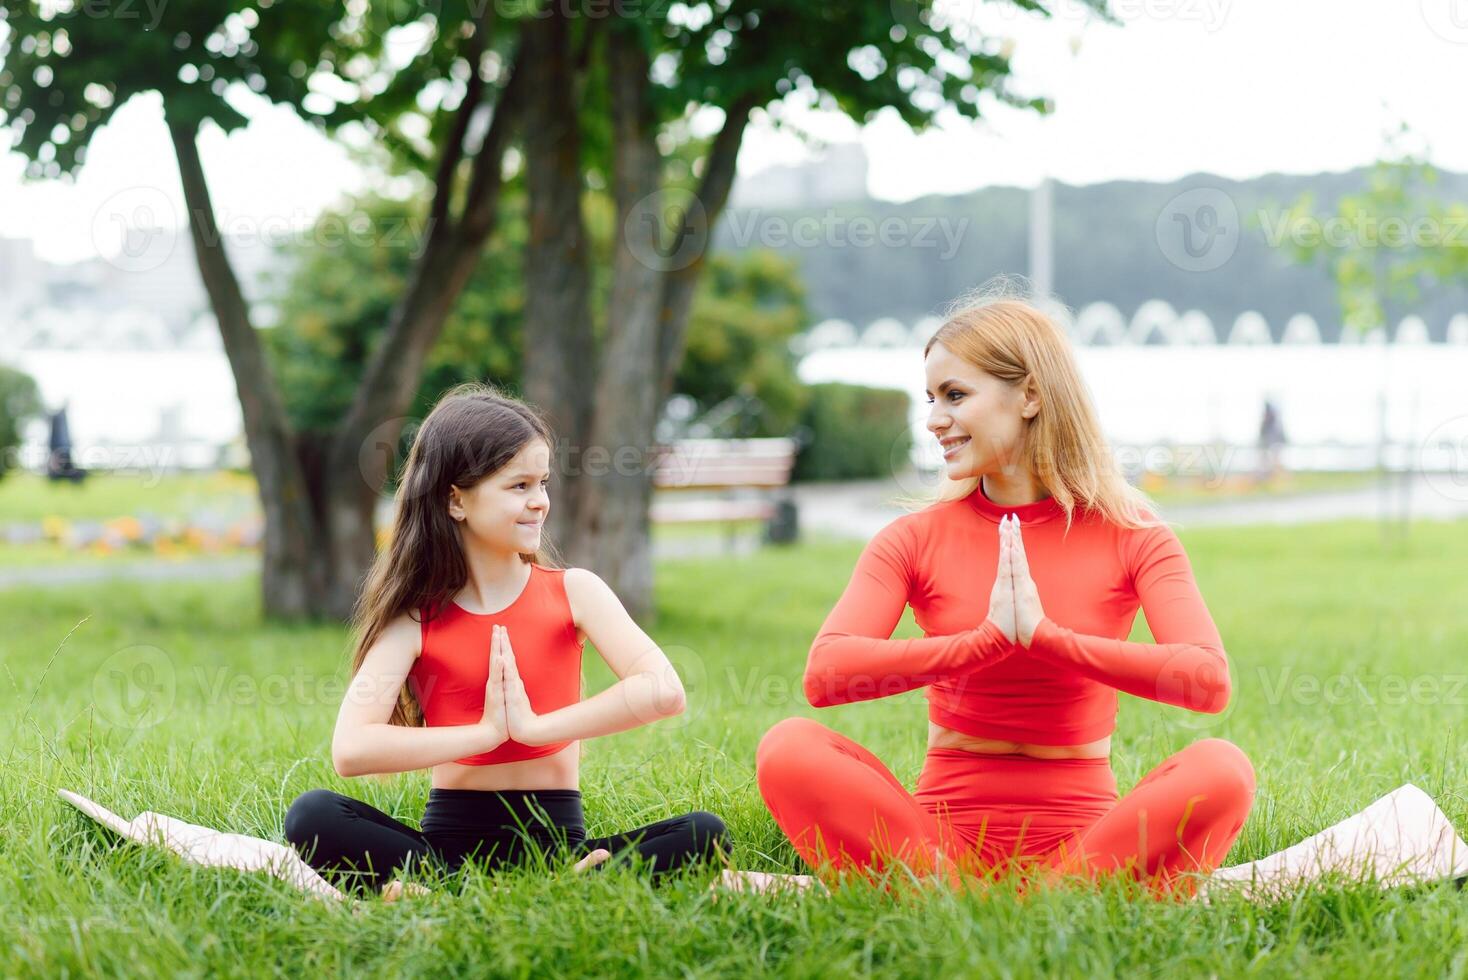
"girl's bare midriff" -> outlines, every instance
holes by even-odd
[[[579,753],[579,741],[574,741],[559,752],[540,758],[481,766],[469,766],[452,762],[433,766],[431,781],[432,788],[478,790],[534,790],[579,789],[578,771]]]
[[[981,738],[961,733],[929,721],[928,748],[958,749],[983,754],[1019,754],[1042,759],[1095,758],[1109,758],[1110,746],[1110,735],[1081,745],[1046,745]]]

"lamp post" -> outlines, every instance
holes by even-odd
[[[1041,178],[1029,195],[1028,232],[1028,272],[1035,302],[1046,303],[1054,296],[1054,188],[1047,161],[1043,162]],[[1079,29],[1067,39],[1070,55],[1064,75],[1066,82],[1072,76],[1076,58],[1080,49],[1082,37]],[[1003,50],[1006,58],[1013,54],[1015,46],[1014,38],[1007,38]]]

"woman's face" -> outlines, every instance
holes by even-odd
[[[939,440],[947,476],[955,480],[1000,473],[1017,461],[1026,422],[1039,410],[1036,398],[1026,398],[1022,387],[1009,384],[955,355],[940,344],[934,344],[926,357],[925,370],[927,397],[931,406],[926,426]]]
[[[533,439],[505,465],[469,489],[452,487],[450,497],[450,516],[460,523],[461,532],[491,550],[527,554],[535,552],[540,546],[543,525],[549,510],[548,492],[550,449],[542,439]]]

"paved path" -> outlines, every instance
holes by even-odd
[[[1385,514],[1401,514],[1404,495],[1414,519],[1456,519],[1468,517],[1468,480],[1435,474],[1415,476],[1409,480],[1398,478],[1385,490],[1376,483],[1366,488],[1170,506],[1163,506],[1163,517],[1185,528],[1258,524],[1302,524],[1350,518],[1376,519]],[[801,484],[794,487],[802,530],[858,540],[867,540],[905,510],[893,500],[907,493],[930,498],[933,488],[915,482],[885,480],[831,484]]]
[[[1393,475],[1389,483],[1349,490],[1191,505],[1168,508],[1165,516],[1187,526],[1217,526],[1251,524],[1304,524],[1351,518],[1380,519],[1386,517],[1400,518],[1405,511],[1414,519],[1452,520],[1468,517],[1468,482],[1444,474],[1418,475],[1413,476]]]
[[[1270,524],[1301,524],[1351,518],[1377,519],[1385,513],[1400,515],[1405,497],[1414,519],[1468,519],[1468,481],[1440,475],[1420,476],[1398,481],[1385,489],[1376,485],[1361,489],[1183,505],[1165,508],[1164,516],[1184,528]],[[802,532],[865,541],[905,510],[896,500],[906,494],[926,498],[933,490],[919,483],[884,480],[827,484],[801,484],[794,487]],[[225,558],[176,561],[149,559],[18,569],[0,569],[0,589],[26,585],[64,585],[126,578],[134,580],[215,579],[258,573],[260,560],[255,555]],[[655,550],[658,557],[696,557],[729,553],[723,536],[680,540],[660,544]],[[757,544],[753,534],[740,534],[734,550],[747,552]]]
[[[152,559],[124,560],[15,569],[0,569],[0,589],[27,586],[65,585],[123,578],[134,580],[206,579],[230,578],[259,571],[260,561],[256,555],[223,558],[178,560]]]

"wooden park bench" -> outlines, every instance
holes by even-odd
[[[682,439],[661,448],[652,482],[657,492],[651,505],[651,521],[662,524],[707,523],[728,525],[730,544],[738,524],[753,521],[765,522],[767,540],[786,542],[795,539],[795,504],[789,494],[780,492],[790,484],[797,448],[796,440],[788,438],[756,438],[748,439]]]

